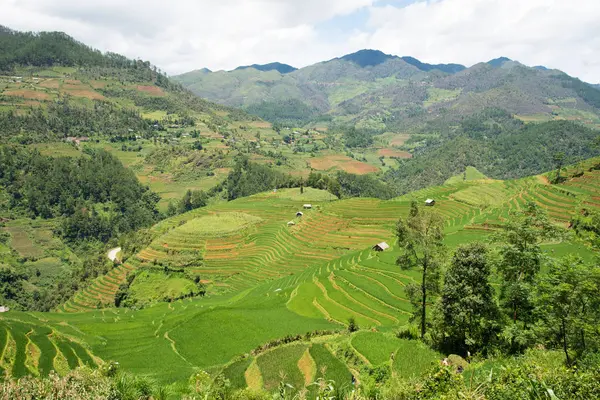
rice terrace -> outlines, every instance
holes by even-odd
[[[435,64],[367,49],[298,68],[278,62],[231,67],[229,63],[260,56],[264,40],[275,58],[282,47],[302,54],[312,48],[310,40],[300,46],[294,36],[331,30],[327,17],[318,25],[289,23],[287,13],[303,20],[312,4],[278,4],[281,12],[264,15],[255,0],[241,7],[173,4],[168,10],[149,3],[135,21],[117,3],[78,7],[47,19],[49,27],[65,18],[65,26],[94,30],[88,17],[66,24],[80,12],[104,23],[102,47],[120,38],[128,51],[149,50],[171,70],[197,69],[173,77],[148,61],[94,49],[61,32],[20,32],[0,25],[0,399],[213,400],[425,400],[600,399],[600,87],[547,66],[529,66],[504,56],[472,65]],[[235,33],[235,39],[215,40],[228,24],[216,28],[199,17],[188,23],[186,17],[202,14],[219,23],[224,15],[240,30],[250,15],[263,36]],[[453,5],[454,0],[399,5],[374,3],[361,9],[393,15]],[[354,25],[357,10],[320,9]],[[509,5],[529,16],[557,11],[532,9],[526,3]],[[113,26],[126,22],[129,35],[115,34]],[[137,32],[148,18],[161,22]],[[21,7],[12,1],[9,16]],[[26,9],[30,21],[39,16]],[[488,36],[476,31],[483,44]]]
[[[408,323],[412,308],[404,287],[419,278],[415,271],[403,271],[396,266],[397,247],[379,254],[370,248],[380,241],[395,242],[393,229],[398,218],[407,215],[412,199],[422,202],[429,197],[437,198],[436,210],[445,217],[446,244],[451,248],[474,239],[483,240],[512,212],[522,209],[529,200],[538,203],[557,223],[566,224],[580,205],[598,207],[600,173],[594,171],[556,186],[548,186],[538,177],[506,182],[463,182],[430,189],[388,201],[372,199],[338,200],[316,189],[281,189],[178,215],[153,226],[151,244],[99,278],[51,314],[10,312],[2,317],[3,369],[18,377],[29,373],[47,375],[50,370],[64,371],[79,365],[95,365],[115,360],[127,371],[152,377],[166,383],[186,379],[198,368],[225,375],[235,387],[277,388],[282,370],[288,383],[298,389],[322,377],[348,385],[359,366],[387,366],[394,375],[409,377],[419,375],[444,357],[426,347],[394,338],[394,330]],[[206,296],[155,304],[138,311],[111,307],[118,288],[135,269],[160,270],[162,265],[191,254],[201,257],[203,263],[189,267],[206,281]],[[551,254],[575,251],[592,258],[591,250],[576,241],[543,244],[544,252]],[[319,331],[325,333],[260,351],[253,350],[272,340]],[[343,333],[351,317],[362,330],[351,336]],[[301,217],[295,215],[307,201],[314,206]],[[496,200],[492,206],[481,199],[488,191]],[[174,276],[160,283],[166,286]],[[295,218],[294,226],[285,223]],[[346,358],[349,350],[355,358]]]

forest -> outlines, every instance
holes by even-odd
[[[417,151],[412,159],[399,161],[399,166],[390,170],[384,174],[383,179],[402,194],[430,186],[442,184],[445,180],[464,171],[467,166],[473,166],[490,178],[499,179],[513,179],[536,174],[554,169],[556,165],[555,154],[564,153],[564,163],[571,164],[600,154],[600,148],[597,144],[598,132],[579,124],[568,121],[554,121],[537,124],[524,124],[502,110],[491,109],[464,119],[456,130],[449,130],[434,138],[426,139],[426,144]]]
[[[0,200],[0,210],[4,216],[14,219],[23,218],[48,220],[54,227],[54,233],[72,248],[83,262],[79,266],[74,265],[70,274],[62,275],[48,281],[41,282],[42,290],[26,290],[22,284],[29,278],[22,268],[15,269],[9,265],[2,265],[4,277],[1,296],[19,308],[49,310],[70,296],[85,280],[106,271],[106,262],[102,252],[107,243],[151,225],[158,221],[161,217],[156,207],[160,197],[138,182],[133,172],[125,168],[115,157],[103,150],[89,150],[79,158],[53,157],[45,156],[34,150],[28,150],[19,146],[0,146],[0,187],[5,195]],[[40,273],[35,270],[27,272],[33,276]]]

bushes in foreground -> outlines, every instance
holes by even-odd
[[[537,354],[531,354],[521,357],[503,361],[501,367],[479,371],[467,369],[461,374],[452,366],[438,366],[421,378],[409,381],[394,377],[379,385],[374,384],[367,379],[350,391],[336,391],[336,381],[316,382],[312,384],[320,389],[325,385],[328,399],[351,399],[356,400],[373,399],[422,400],[444,399],[449,400],[468,399],[491,400],[534,399],[539,400],[600,399],[600,367],[597,356],[587,364],[583,363],[579,369],[550,366],[538,359],[556,355],[542,350]],[[117,371],[117,364],[111,363],[98,370],[92,370],[86,367],[77,369],[62,377],[52,373],[48,378],[26,377],[16,380],[6,380],[0,384],[0,400],[17,399],[150,400],[175,399],[191,400],[262,399],[309,399],[309,392],[295,389],[286,384],[285,377],[276,393],[246,389],[234,390],[227,379],[220,375],[214,377],[203,371],[194,374],[187,383],[164,386],[142,377],[137,377]]]

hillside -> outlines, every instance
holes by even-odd
[[[599,311],[600,163],[596,125],[597,89],[555,71],[529,68],[505,57],[472,67],[427,64],[367,50],[281,75],[279,64],[216,72],[201,70],[189,75],[222,76],[252,92],[253,78],[272,77],[261,96],[285,80],[277,92],[299,95],[247,106],[247,110],[273,119],[273,125],[242,110],[200,99],[147,62],[99,52],[61,33],[20,33],[1,28],[0,37],[0,371],[8,377],[1,385],[4,393],[61,386],[53,397],[77,398],[64,392],[99,386],[106,398],[164,398],[249,399],[330,398],[334,399],[545,398],[550,391],[560,398],[591,398],[598,390]],[[535,105],[544,95],[552,114],[517,114],[514,107]],[[215,84],[214,94],[228,95]]]
[[[498,107],[525,120],[546,121],[556,119],[577,120],[590,125],[599,125],[598,96],[592,87],[557,70],[532,68],[504,57],[467,67],[456,64],[430,65],[411,57],[399,57],[372,50],[361,51],[284,74],[275,71],[241,70],[207,73],[192,72],[174,77],[196,94],[219,103],[248,109],[272,121],[293,120],[304,123],[326,116],[336,124],[353,124],[359,127],[384,131],[422,131],[423,125],[441,121],[451,123],[488,107]],[[295,102],[305,110],[294,116],[285,115],[281,103]]]
[[[411,307],[405,287],[418,279],[417,271],[399,269],[395,261],[400,249],[393,245],[391,251],[373,252],[372,245],[384,240],[394,245],[393,230],[398,217],[407,215],[411,200],[437,199],[435,210],[445,217],[446,244],[452,249],[461,244],[488,237],[511,218],[510,213],[524,209],[527,202],[534,202],[547,211],[554,222],[565,224],[583,208],[598,210],[600,180],[595,159],[562,172],[569,179],[558,185],[549,185],[544,175],[513,181],[471,180],[436,187],[392,200],[359,199],[337,200],[322,191],[291,189],[265,193],[194,211],[161,222],[152,228],[152,243],[77,295],[56,313],[31,313],[9,312],[2,316],[4,351],[1,367],[17,376],[37,372],[44,375],[52,368],[62,371],[79,365],[118,361],[124,370],[148,376],[166,383],[185,380],[199,367],[215,374],[221,371],[236,388],[251,387],[275,390],[280,382],[279,371],[286,371],[286,381],[298,388],[324,374],[341,385],[349,381],[352,373],[362,382],[375,367],[406,379],[425,373],[444,356],[412,340],[396,339],[393,330],[408,323]],[[144,289],[150,275],[163,286],[182,288],[180,281],[198,276],[207,291],[203,298],[187,298],[165,303],[148,297]],[[541,244],[545,256],[556,258],[573,252],[591,262],[595,253],[575,237]],[[110,307],[118,288],[127,275],[129,304],[149,302],[143,310]],[[363,330],[351,335],[342,332],[351,316]],[[489,374],[489,363],[473,363],[469,368]],[[306,202],[313,204],[300,218],[294,215]],[[284,337],[288,338],[263,347],[267,343]],[[313,338],[303,334],[315,331]],[[390,353],[396,354],[390,363]]]

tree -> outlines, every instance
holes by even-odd
[[[534,203],[530,202],[526,206],[524,210],[513,215],[502,231],[495,235],[494,240],[502,243],[499,250],[500,259],[497,266],[498,272],[502,279],[500,296],[501,306],[508,317],[512,319],[513,324],[506,327],[504,334],[513,352],[522,349],[532,337],[529,330],[534,320],[533,311],[534,307],[532,294],[535,279],[540,270],[544,260],[540,244],[544,240],[560,237],[560,232],[557,227],[550,222],[545,212]]]
[[[545,338],[552,344],[559,344],[565,354],[567,365],[571,365],[574,360],[571,348],[581,355],[589,345],[587,340],[591,336],[597,340],[599,333],[597,328],[599,321],[598,307],[600,303],[598,297],[600,290],[600,274],[598,268],[593,268],[585,264],[580,258],[568,257],[551,268],[550,272],[541,279],[537,288],[537,309],[540,315],[541,329]]]
[[[428,295],[438,293],[440,278],[440,269],[445,251],[443,242],[444,236],[444,222],[442,217],[431,211],[420,210],[417,203],[413,201],[409,214],[405,219],[400,219],[397,224],[396,233],[402,253],[397,260],[397,265],[404,269],[421,268],[421,284],[414,284],[407,287],[407,292],[415,309],[415,317],[420,319],[421,338],[424,338],[426,332],[427,304]]]
[[[443,289],[437,310],[437,331],[441,347],[448,353],[466,354],[470,352],[485,351],[487,346],[492,342],[498,330],[499,311],[494,296],[494,291],[489,281],[491,271],[487,247],[480,243],[472,243],[458,248],[455,252],[450,266],[445,276]]]
[[[564,152],[558,152],[553,155],[553,161],[555,165],[556,171],[557,169],[556,176],[554,182],[555,183],[559,183],[561,182],[561,178],[560,174],[565,161],[566,156]]]

